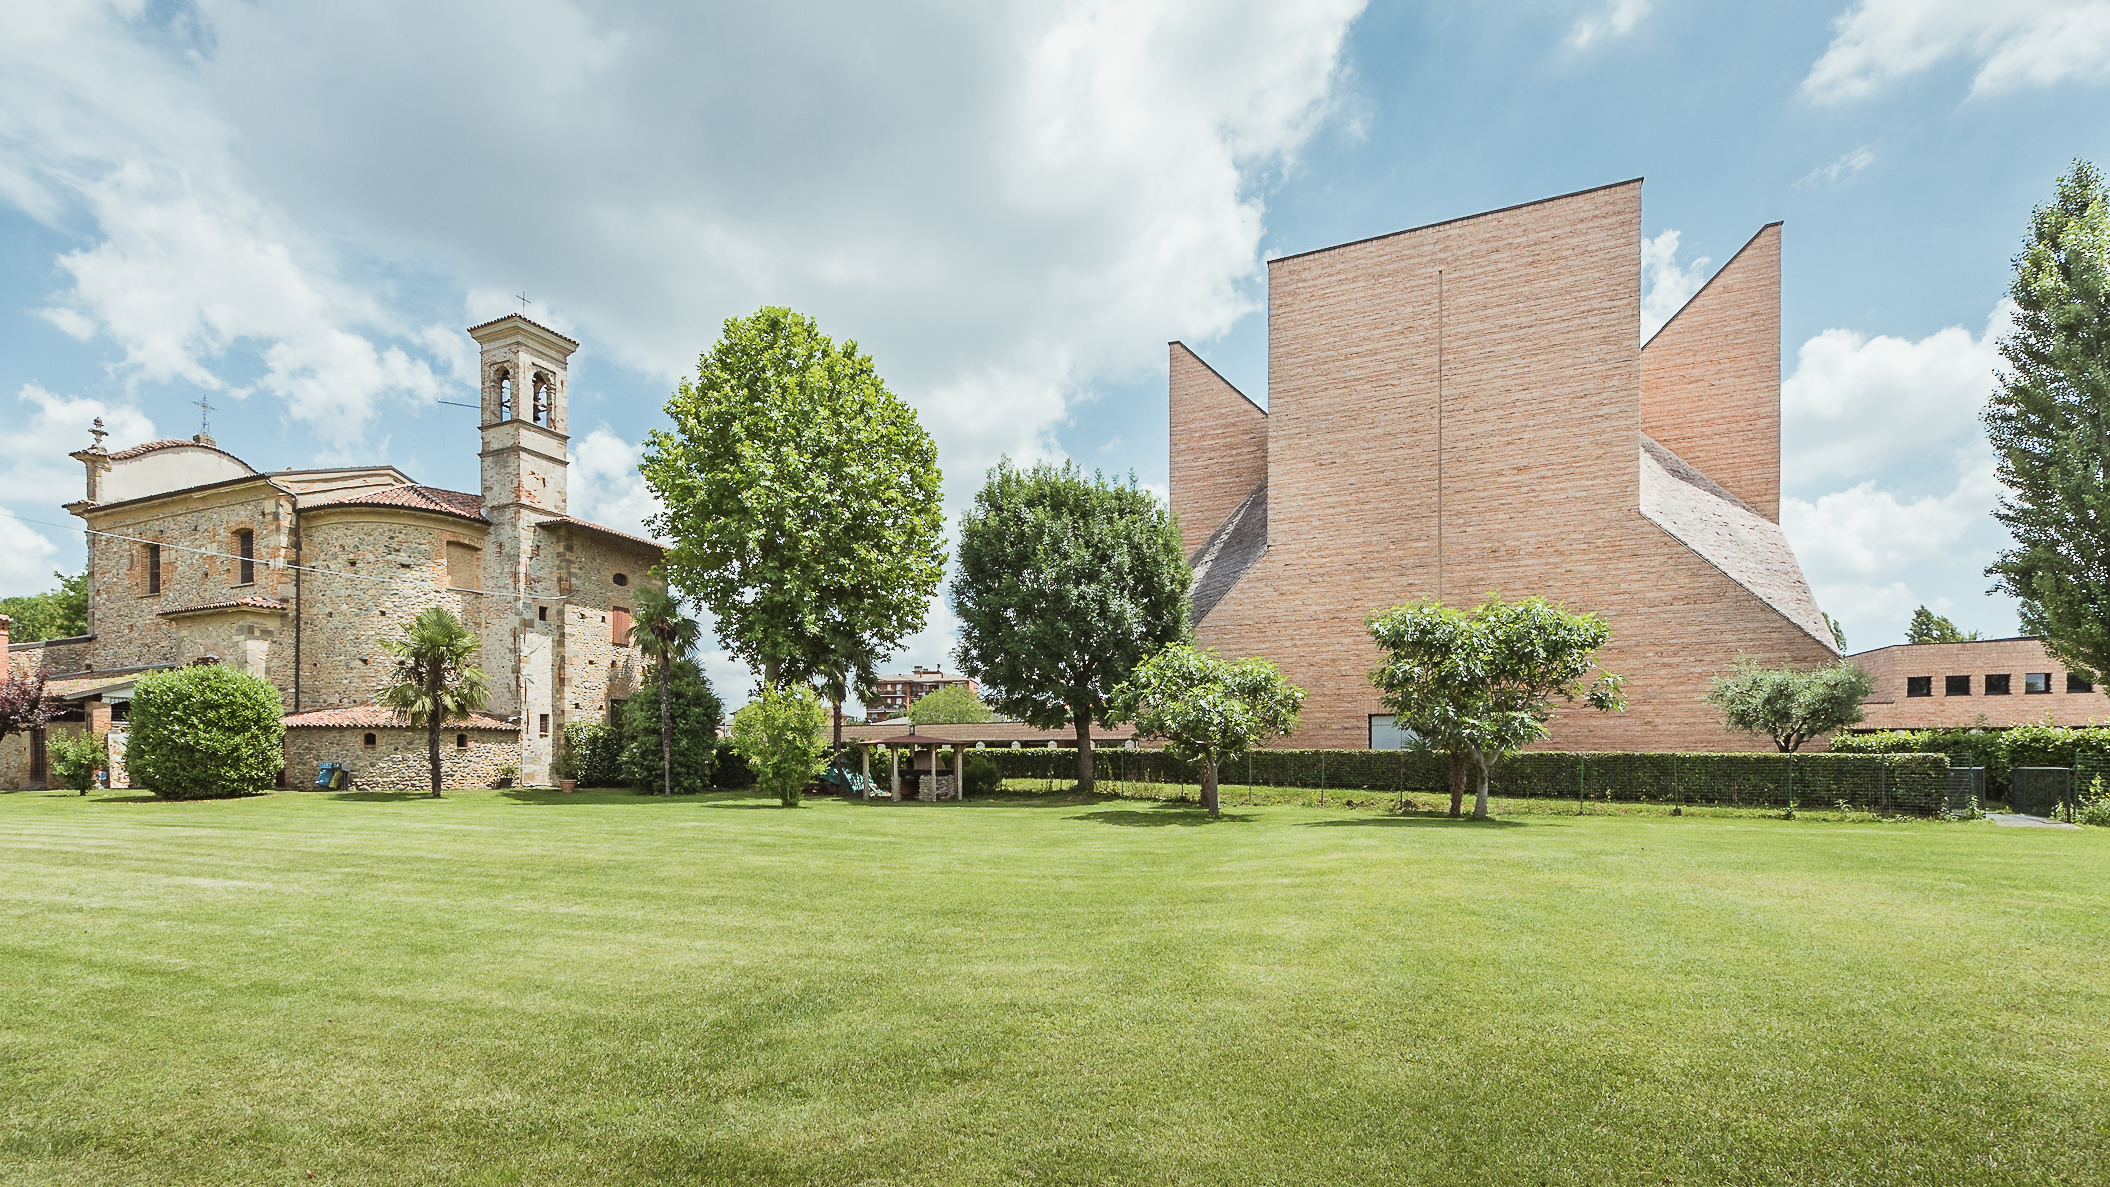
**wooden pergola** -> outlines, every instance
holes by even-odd
[[[903,749],[908,750],[911,772],[915,770],[916,754],[920,748],[927,747],[931,750],[933,778],[938,774],[940,751],[946,747],[952,750],[950,768],[958,798],[964,799],[965,787],[960,777],[961,753],[965,744],[951,739],[914,733],[912,729],[909,733],[887,738],[858,741],[863,772],[867,788],[871,786],[870,759],[872,747],[886,747],[891,755],[891,797],[898,802],[902,799],[900,754]]]

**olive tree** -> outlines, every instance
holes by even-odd
[[[1006,459],[995,467],[960,524],[959,560],[950,595],[960,622],[959,667],[981,685],[986,702],[1000,713],[1044,729],[1075,728],[1078,788],[1088,793],[1095,782],[1091,724],[1115,725],[1110,694],[1146,658],[1169,645],[1189,640],[1189,573],[1176,523],[1157,498],[1134,483],[1109,483],[1102,475],[1088,479],[1072,464],[1017,468]]]
[[[1740,655],[1728,675],[1715,677],[1703,699],[1721,713],[1726,730],[1767,736],[1782,753],[1791,753],[1810,740],[1860,722],[1864,716],[1862,704],[1875,691],[1873,678],[1858,666],[1843,661],[1808,670],[1767,667]]]
[[[1508,603],[1494,594],[1469,611],[1430,600],[1378,611],[1367,617],[1366,626],[1385,657],[1369,677],[1400,728],[1411,733],[1418,748],[1449,755],[1451,766],[1451,816],[1460,816],[1468,767],[1478,771],[1474,819],[1487,819],[1490,769],[1505,756],[1545,737],[1558,700],[1614,712],[1625,708],[1623,678],[1596,668],[1595,656],[1610,640],[1610,626],[1600,615],[1575,613],[1536,596]]]
[[[1129,679],[1115,689],[1112,700],[1116,714],[1133,722],[1139,737],[1163,739],[1174,755],[1197,762],[1200,769],[1200,800],[1211,817],[1220,815],[1218,786],[1221,767],[1270,737],[1287,735],[1295,728],[1306,692],[1285,680],[1273,663],[1259,657],[1227,662],[1211,651],[1177,643],[1159,651],[1137,667]]]

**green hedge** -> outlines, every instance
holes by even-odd
[[[1926,753],[1849,754],[1549,752],[1520,753],[1498,765],[1490,777],[1490,792],[1503,796],[1778,807],[1794,802],[1811,807],[1830,807],[1842,800],[1858,809],[1932,814],[1944,806],[1949,762],[1942,755]],[[1440,756],[1391,751],[1267,749],[1253,752],[1221,773],[1223,785],[1432,793],[1448,793],[1448,763]],[[1099,779],[1115,783],[1196,784],[1195,766],[1161,750],[1098,750],[1094,768]],[[1075,777],[1075,750],[1065,748],[981,750],[1008,779],[1066,782]]]
[[[1985,766],[1988,798],[2006,801],[2014,767],[2074,767],[2077,755],[2110,754],[2110,728],[2027,725],[2002,730],[1957,728],[1882,732],[1834,737],[1829,747],[1832,753],[1873,754],[1926,753],[1943,754],[1954,767]]]

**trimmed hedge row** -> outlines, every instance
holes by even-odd
[[[1947,756],[1952,767],[1985,767],[1987,795],[1994,800],[2007,800],[2014,767],[2075,767],[2078,755],[2110,754],[2110,728],[2027,725],[2003,729],[1954,728],[1881,732],[1833,737],[1830,752],[1859,754],[1936,753]]]
[[[1938,753],[1847,754],[1554,752],[1534,751],[1517,754],[1497,765],[1490,778],[1490,792],[1502,796],[1786,808],[1790,803],[1827,808],[1842,801],[1856,809],[1933,814],[1945,807],[1948,760]],[[1448,763],[1444,756],[1395,751],[1266,749],[1252,752],[1220,773],[1224,785],[1448,794]],[[1197,784],[1196,766],[1161,750],[1108,750],[1095,753],[1095,772],[1101,781],[1161,784]],[[1075,750],[1066,748],[981,750],[1007,779],[1065,781],[1075,778]]]

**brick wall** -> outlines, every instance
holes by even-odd
[[[1270,263],[1269,551],[1197,628],[1198,641],[1232,656],[1267,655],[1309,691],[1304,728],[1285,745],[1356,748],[1367,744],[1367,716],[1381,711],[1366,675],[1379,659],[1361,624],[1371,610],[1428,597],[1468,605],[1492,590],[1510,598],[1536,594],[1609,618],[1615,637],[1602,662],[1630,678],[1630,712],[1612,716],[1569,711],[1556,718],[1551,746],[1585,749],[1751,749],[1760,743],[1724,731],[1699,696],[1739,650],[1768,662],[1827,663],[1833,652],[1639,514],[1639,185],[1636,181]]]
[[[1172,451],[1169,487],[1171,509],[1178,515],[1184,551],[1190,557],[1241,502],[1268,476],[1268,415],[1180,342],[1169,344],[1171,434],[1180,446]]]
[[[1641,422],[1645,432],[1775,523],[1779,520],[1781,226],[1777,222],[1761,229],[1647,345],[1641,353]]]
[[[2068,693],[2066,666],[2048,655],[2039,639],[2027,637],[1973,642],[1897,645],[1856,654],[1850,658],[1873,676],[1877,689],[1864,706],[1866,719],[1859,729],[1905,729],[1976,725],[2003,726],[2046,723],[2069,726],[2100,724],[2110,720],[2110,697],[2102,690]],[[2025,677],[2030,673],[2048,673],[2050,692],[2028,694]],[[1909,697],[1907,683],[1910,677],[1928,677],[1931,697]],[[2008,694],[1988,695],[1987,675],[2009,676]],[[1968,695],[1949,695],[1946,677],[1968,677]]]

